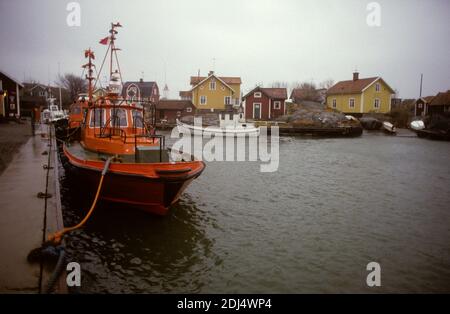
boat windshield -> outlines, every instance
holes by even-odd
[[[128,127],[127,118],[126,110],[122,108],[113,108],[110,113],[111,117],[111,126],[116,127]]]
[[[58,111],[58,107],[55,105],[51,105],[50,108],[51,111]]]
[[[143,126],[143,120],[142,111],[138,110],[132,110],[133,126],[137,128],[142,128]]]
[[[96,127],[105,126],[105,110],[100,108],[95,108],[95,110],[91,110],[90,119],[90,127]]]
[[[78,105],[75,105],[71,106],[70,110],[71,114],[77,115],[81,114],[81,107]]]

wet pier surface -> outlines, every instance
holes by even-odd
[[[52,268],[42,267],[39,263],[29,263],[26,258],[30,251],[41,246],[48,233],[63,227],[60,203],[58,173],[56,147],[55,139],[49,139],[49,126],[39,126],[35,136],[31,136],[26,143],[22,145],[0,177],[0,254],[1,258],[0,265],[0,293],[39,293],[46,284]],[[38,192],[52,194],[49,198],[38,198]],[[62,285],[57,287],[56,291],[62,292],[66,289]],[[44,169],[44,165],[50,165],[50,169]]]

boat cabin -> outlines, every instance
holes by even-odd
[[[219,114],[219,122],[220,128],[236,128],[241,125],[246,122],[245,121],[244,114],[241,112],[237,113],[232,111],[224,111]]]

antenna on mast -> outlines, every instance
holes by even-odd
[[[422,88],[423,84],[422,86],[423,82],[423,74],[421,74],[420,83],[420,91],[419,98],[423,97],[422,96]]]
[[[59,96],[60,110],[62,110],[62,97],[61,88],[61,84],[57,84],[59,85]],[[61,77],[60,70],[60,62],[58,62],[58,77]]]
[[[88,100],[91,104],[93,91],[92,80],[94,79],[93,74],[93,67],[95,67],[95,66],[92,62],[95,58],[94,52],[89,48],[90,49],[85,50],[85,58],[88,58],[88,63],[82,66],[83,68],[87,69],[86,79],[88,80]]]
[[[119,32],[115,29],[123,26],[118,22],[116,23],[111,23],[110,36],[110,49],[111,47],[110,56],[110,73],[111,81],[115,81],[114,85],[117,85],[117,78],[114,76],[117,76],[117,72],[120,79],[120,84],[122,87],[123,81],[119,63],[118,61],[117,52],[121,48],[116,48],[115,43],[115,39],[116,39],[115,35]],[[113,71],[113,54],[115,57],[117,66],[117,70]],[[118,85],[114,88],[117,89]]]

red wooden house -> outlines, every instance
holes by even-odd
[[[167,123],[174,124],[176,123],[176,119],[180,119],[185,116],[189,115],[193,115],[195,111],[195,107],[190,100],[170,100],[162,99],[157,102],[155,107],[156,111],[156,122],[160,122],[164,121]]]
[[[245,104],[244,111],[245,109],[245,118],[251,120],[273,120],[285,114],[286,112],[285,100],[287,99],[287,92],[286,88],[267,88],[257,87],[251,91],[244,96]]]

